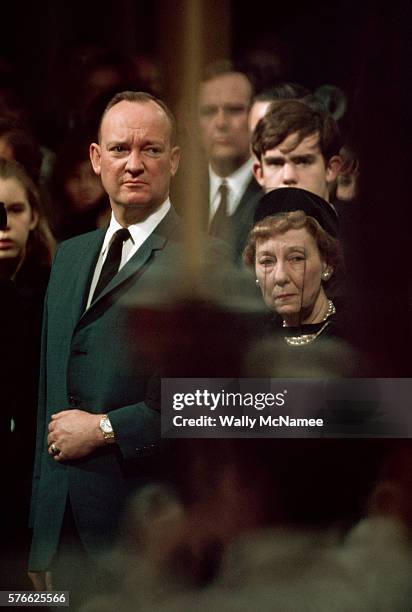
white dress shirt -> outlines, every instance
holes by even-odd
[[[234,214],[247,187],[252,178],[252,171],[253,161],[251,157],[238,169],[232,175],[223,178],[216,175],[209,165],[209,185],[210,183],[209,200],[210,204],[209,209],[209,222],[211,222],[220,202],[220,198],[219,187],[224,180],[228,187],[228,193],[227,208],[229,216]]]
[[[130,237],[123,243],[122,255],[119,270],[126,264],[142,245],[169,211],[171,206],[169,197],[156,211],[143,221],[129,226]],[[111,218],[96,265],[88,296],[87,308],[90,306],[95,289],[102,270],[103,265],[115,233],[122,227],[116,220],[112,212]]]

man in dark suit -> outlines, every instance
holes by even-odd
[[[239,262],[253,221],[254,212],[262,193],[252,174],[252,164],[248,118],[252,95],[252,86],[246,75],[228,66],[224,65],[212,67],[201,85],[199,93],[199,123],[201,142],[208,160],[209,185],[207,219],[210,234],[226,239],[232,244],[234,262]]]
[[[149,381],[153,373],[136,336],[131,330],[129,304],[165,277],[178,250],[179,222],[169,199],[169,184],[178,167],[179,150],[175,143],[175,124],[172,114],[162,102],[145,93],[124,92],[114,97],[105,110],[100,125],[98,142],[91,145],[90,152],[93,169],[100,177],[110,199],[112,216],[109,228],[82,235],[61,244],[56,253],[45,303],[37,442],[31,518],[33,527],[33,539],[29,564],[31,577],[37,589],[45,589],[49,569],[57,575],[68,569],[56,569],[68,535],[87,559],[95,558],[112,544],[125,503],[129,495],[153,476],[156,449],[160,433],[159,414],[145,402]],[[66,586],[55,581],[54,588]]]

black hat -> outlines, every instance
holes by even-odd
[[[339,222],[337,214],[331,204],[316,194],[300,188],[284,187],[268,191],[261,199],[254,214],[254,224],[266,217],[274,215],[278,213],[301,210],[318,221],[322,228],[332,236],[337,237],[339,232]]]

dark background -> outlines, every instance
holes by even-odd
[[[273,2],[240,3],[234,0],[207,0],[204,5],[211,14],[201,33],[209,41],[208,59],[218,59],[224,53],[243,57],[261,47],[281,56],[281,77],[299,82],[312,88],[328,82],[342,87],[348,95],[351,130],[361,162],[359,205],[352,217],[347,239],[352,241],[352,260],[350,264],[352,328],[354,338],[373,356],[375,368],[372,374],[379,376],[410,376],[412,265],[410,252],[411,216],[410,178],[411,38],[410,34],[411,2],[406,0],[381,4],[354,0]],[[17,70],[19,86],[40,127],[47,125],[47,109],[56,93],[55,66],[79,43],[98,43],[120,51],[145,54],[156,58],[163,69],[166,100],[174,104],[168,93],[179,80],[182,70],[174,50],[183,36],[184,0],[132,0],[88,1],[41,0],[2,6],[2,34],[0,54],[13,63]]]
[[[239,56],[249,49],[263,46],[282,53],[288,65],[284,76],[312,87],[325,83],[333,83],[349,89],[353,88],[362,58],[363,43],[373,22],[382,11],[391,17],[388,21],[402,22],[404,8],[398,3],[382,9],[375,3],[336,0],[332,2],[322,0],[283,2],[261,0],[255,3],[249,3],[212,0],[208,3],[221,9],[214,24],[205,24],[205,29],[218,29],[225,15],[231,25],[231,48],[234,55]],[[26,95],[36,100],[48,84],[50,73],[57,59],[70,52],[70,48],[80,43],[97,43],[123,51],[158,55],[162,53],[165,35],[169,37],[171,47],[176,34],[175,27],[168,33],[158,27],[170,18],[170,23],[176,24],[176,14],[183,10],[181,2],[164,0],[70,0],[39,0],[2,5],[2,34],[0,54],[13,62],[22,74],[21,86]],[[169,74],[166,79],[174,76]]]
[[[352,99],[371,52],[383,43],[390,49],[391,43],[404,34],[406,43],[410,21],[411,3],[407,0],[385,3],[349,0],[276,1],[264,0],[254,3],[235,0],[202,0],[213,21],[204,24],[202,35],[209,37],[209,59],[217,59],[228,52],[234,57],[243,57],[253,49],[265,49],[270,53],[279,56],[282,63],[281,78],[296,81],[313,89],[327,82],[342,87]],[[184,0],[37,0],[2,4],[2,37],[0,43],[0,55],[13,63],[21,76],[19,84],[23,94],[37,114],[41,114],[49,99],[54,96],[56,66],[64,62],[74,48],[80,44],[98,44],[124,52],[153,56],[166,68],[164,75],[166,93],[179,72],[179,67],[169,57],[183,33]],[[386,85],[386,67],[382,65],[381,74],[382,88]],[[398,63],[405,60],[395,56],[386,60]],[[222,31],[226,40],[222,41]]]

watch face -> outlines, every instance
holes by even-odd
[[[102,419],[100,426],[104,433],[112,433],[113,431],[112,427],[110,423],[109,419],[106,418]]]

